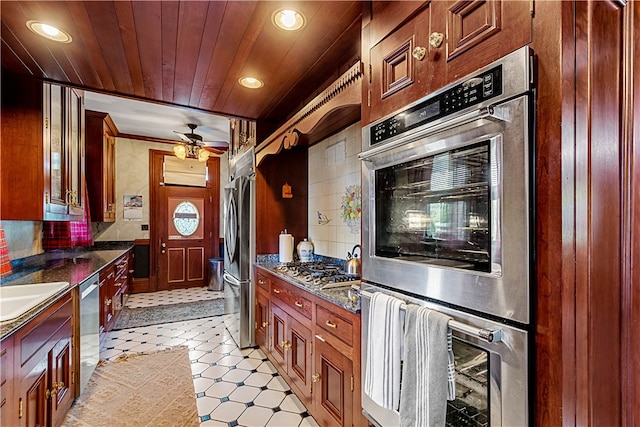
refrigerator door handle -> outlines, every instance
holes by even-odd
[[[226,272],[224,272],[223,276],[223,280],[229,282],[234,285],[239,286],[241,283],[238,279],[231,275]]]

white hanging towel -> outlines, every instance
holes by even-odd
[[[410,303],[406,308],[404,340],[404,352],[402,374],[402,391],[400,399],[400,415],[401,427],[436,427],[445,425],[447,400],[455,400],[455,383],[454,358],[452,348],[452,336],[448,324],[451,317],[437,311],[415,305]]]
[[[365,376],[364,392],[377,404],[387,409],[398,411],[400,392],[402,325],[401,312],[402,300],[377,292],[372,295],[368,323],[368,334],[367,339],[368,343]]]

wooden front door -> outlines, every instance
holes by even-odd
[[[208,161],[208,178],[206,187],[165,184],[162,175],[165,152],[152,152],[153,172],[151,178],[153,187],[151,196],[152,202],[150,262],[155,275],[157,285],[154,290],[164,290],[206,286],[208,282],[208,259],[219,256],[218,245],[219,233],[219,158],[213,158]]]
[[[211,242],[210,231],[205,228],[206,218],[210,207],[209,198],[209,190],[205,188],[174,186],[163,186],[160,192],[159,207],[160,214],[158,223],[160,234],[159,281],[159,290],[204,286],[206,282],[206,267],[210,253]]]

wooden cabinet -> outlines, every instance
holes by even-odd
[[[368,57],[371,65],[369,91],[367,102],[370,106],[369,113],[369,120],[374,121],[390,113],[399,109],[429,93],[433,65],[426,54],[419,60],[421,49],[428,49],[427,41],[429,36],[430,7],[427,3],[418,13],[415,17],[396,29],[370,48]],[[389,7],[398,8],[393,3]],[[389,11],[379,11],[383,15]]]
[[[343,354],[321,339],[316,336],[314,343],[315,354],[313,379],[314,383],[313,402],[315,419],[321,425],[351,426],[354,415],[354,378],[352,361]]]
[[[0,419],[3,425],[13,426],[18,424],[18,413],[16,409],[18,408],[15,398],[14,385],[14,339],[12,335],[0,341]]]
[[[116,320],[124,306],[129,295],[132,272],[132,252],[128,251],[100,271],[99,276],[100,312],[100,331],[101,337],[106,332],[111,331]]]
[[[271,284],[269,278],[259,273],[256,273],[256,285],[255,318],[256,321],[255,336],[256,345],[266,348],[268,347],[271,337],[269,325],[270,325],[269,296],[270,288]]]
[[[256,276],[256,341],[319,423],[324,426],[357,426],[368,425],[360,410],[361,393],[360,380],[360,316],[293,285],[261,269],[257,269]]]
[[[312,337],[311,330],[304,324],[309,322],[303,317],[301,318],[297,315],[307,307],[311,313],[311,303],[298,295],[295,291],[286,288],[280,284],[272,283],[271,316],[270,325],[272,340],[270,349],[275,359],[286,373],[288,377],[302,395],[298,396],[307,404],[311,398],[311,353]]]
[[[99,274],[99,286],[100,308],[100,326],[99,328],[101,336],[105,333],[111,330],[113,325],[115,312],[113,308],[114,302],[114,288],[115,268],[114,264],[110,264],[101,270]]]
[[[354,418],[353,402],[355,398],[356,378],[353,361],[355,356],[359,357],[359,351],[354,351],[354,343],[359,340],[359,328],[354,326],[358,319],[357,315],[327,303],[317,303],[315,307],[316,321],[314,348],[314,371],[312,378],[314,385],[313,395],[314,415],[321,425],[330,425],[351,426]],[[357,398],[360,401],[359,394]]]
[[[72,350],[72,319],[73,307],[70,292],[65,297],[51,306],[15,333],[14,366],[18,370],[16,374],[14,407],[9,417],[17,420],[19,426],[60,426],[74,399],[73,393],[75,376],[73,371]],[[3,409],[3,420],[5,414]]]
[[[44,186],[45,220],[78,220],[82,218],[84,199],[84,108],[82,92],[71,88],[45,83],[43,87],[43,106],[44,128],[43,132],[44,146]]]
[[[532,17],[529,2],[496,0],[482,1],[446,1],[432,2],[374,2],[371,7],[370,16],[363,21],[363,58],[368,61],[369,77],[364,86],[362,109],[362,123],[367,124],[394,112],[495,60],[531,42]]]
[[[108,114],[94,111],[86,110],[85,115],[86,121],[85,128],[86,162],[90,166],[87,170],[87,186],[88,190],[91,216],[92,221],[115,222],[116,202],[115,185],[116,181],[115,168],[115,139],[118,134],[117,128]]]
[[[84,93],[72,88],[51,84],[23,77],[18,77],[2,73],[2,136],[0,143],[2,154],[0,165],[2,169],[1,185],[2,199],[0,203],[1,218],[7,220],[81,220],[84,201]]]

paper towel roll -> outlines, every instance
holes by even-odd
[[[279,235],[279,262],[283,263],[288,262],[293,262],[294,239],[292,235],[287,233],[285,229],[285,231]]]

